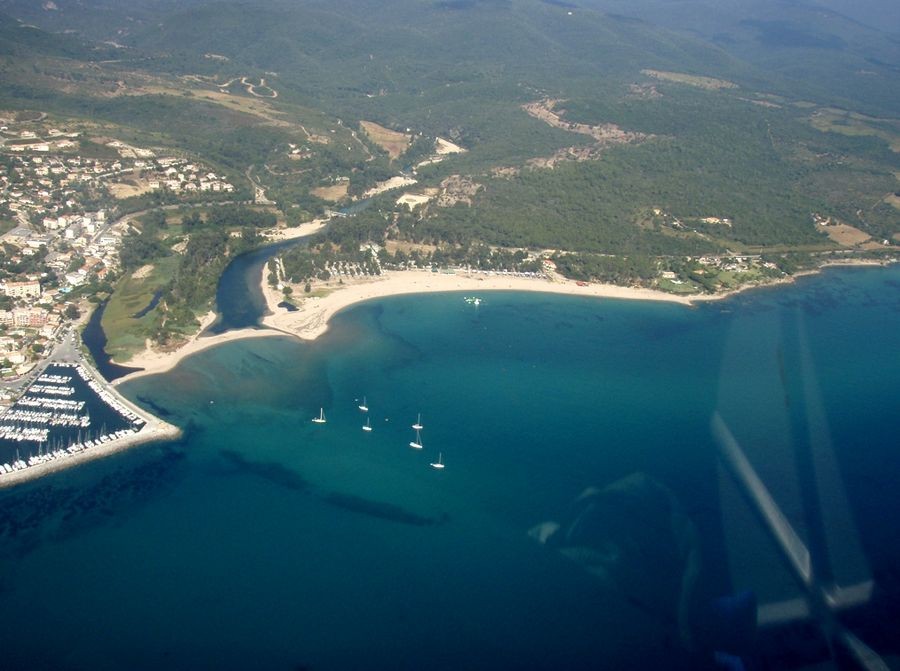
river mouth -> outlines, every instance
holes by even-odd
[[[228,265],[220,278],[216,293],[216,320],[201,333],[201,337],[216,335],[233,330],[251,328],[260,328],[260,321],[267,313],[267,307],[260,283],[264,268],[270,259],[281,251],[305,242],[305,238],[296,238],[259,248],[237,256]]]
[[[217,284],[215,305],[216,319],[210,326],[200,333],[199,337],[208,337],[239,329],[262,329],[261,320],[267,313],[267,305],[262,291],[261,280],[265,266],[272,257],[282,251],[307,242],[308,235],[267,245],[238,255],[226,267]],[[144,369],[114,364],[105,349],[107,341],[101,322],[106,303],[102,302],[95,310],[81,335],[82,341],[89,351],[99,373],[109,382]],[[150,304],[131,317],[138,318],[148,314],[159,302],[163,292],[156,292]]]
[[[82,342],[87,348],[94,362],[95,369],[109,382],[125,376],[131,373],[143,370],[142,368],[125,366],[113,363],[111,358],[105,349],[107,339],[101,323],[106,304],[105,300],[95,309],[81,334]]]

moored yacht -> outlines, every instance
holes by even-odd
[[[324,409],[320,407],[320,414],[319,416],[312,419],[312,422],[315,423],[322,424],[326,423],[326,420],[324,414]]]
[[[364,395],[362,402],[358,407],[362,412],[368,412],[369,409],[367,405],[366,398]]]
[[[416,422],[411,427],[417,431],[419,431],[424,428],[421,422],[421,413],[418,413]]]
[[[442,452],[439,452],[439,458],[437,462],[430,463],[430,466],[435,469],[439,470],[444,469],[445,466],[442,461]]]
[[[416,429],[416,436],[415,440],[410,442],[409,446],[415,449],[423,449],[420,433],[420,429]]]
[[[367,432],[371,432],[372,430],[369,417],[367,417],[367,419],[366,424],[362,426],[362,430]]]

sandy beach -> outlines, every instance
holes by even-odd
[[[292,312],[278,306],[284,299],[283,293],[268,285],[265,270],[260,275],[261,290],[266,300],[268,313],[261,321],[262,328],[236,330],[213,336],[199,336],[214,319],[216,314],[210,312],[204,319],[199,333],[175,351],[161,352],[149,348],[121,364],[145,369],[115,380],[114,385],[146,375],[162,373],[172,369],[184,358],[210,347],[238,339],[289,335],[306,340],[314,340],[327,331],[329,322],[335,314],[353,305],[364,301],[398,295],[455,292],[525,291],[615,299],[659,301],[691,306],[701,302],[720,300],[751,288],[771,287],[795,281],[799,277],[821,271],[815,269],[768,283],[743,287],[729,292],[681,296],[656,290],[597,283],[580,284],[575,281],[558,278],[552,280],[509,275],[471,272],[437,273],[425,270],[386,271],[380,276],[344,280],[344,284],[333,283],[325,286],[326,295],[306,297],[298,286],[291,297],[299,309]],[[292,233],[301,229],[285,229],[292,238],[320,230],[324,223],[317,221],[304,225],[304,232]],[[837,261],[827,265],[880,265],[878,261]]]
[[[329,219],[327,218],[318,218],[296,227],[272,229],[263,232],[264,237],[275,242],[280,241],[298,238],[314,234],[324,229]]]
[[[295,291],[291,298],[297,300],[298,311],[290,312],[276,305],[284,298],[262,278],[262,288],[270,314],[262,320],[264,325],[306,340],[316,339],[327,330],[329,321],[334,314],[354,304],[372,299],[398,295],[446,292],[527,291],[619,299],[662,301],[690,305],[699,297],[683,297],[649,289],[624,287],[606,284],[592,284],[580,285],[574,281],[566,280],[555,281],[510,275],[461,272],[457,274],[437,273],[425,270],[387,271],[382,276],[347,281],[327,295],[320,297],[304,297],[302,293]]]
[[[166,372],[172,369],[184,358],[203,350],[232,340],[244,338],[281,336],[285,334],[269,329],[239,329],[220,334],[209,336],[200,335],[214,322],[216,316],[214,312],[209,312],[201,322],[200,330],[187,342],[176,350],[170,351],[161,351],[152,349],[148,344],[144,351],[137,354],[123,362],[116,361],[117,364],[144,369],[116,379],[112,384],[115,386],[138,377]]]

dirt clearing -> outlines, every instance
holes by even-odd
[[[411,143],[411,135],[392,130],[370,121],[361,121],[360,126],[370,140],[387,152],[392,160],[397,158],[405,152]]]

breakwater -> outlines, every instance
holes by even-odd
[[[104,382],[97,379],[87,367],[76,363],[54,363],[49,365],[24,392],[20,398],[0,415],[0,487],[13,476],[29,470],[28,477],[39,474],[32,468],[68,462],[74,457],[102,446],[120,448],[125,444],[134,444],[136,437],[143,443],[152,433],[157,440],[161,423],[148,417],[108,388]],[[155,426],[147,432],[148,422]]]

